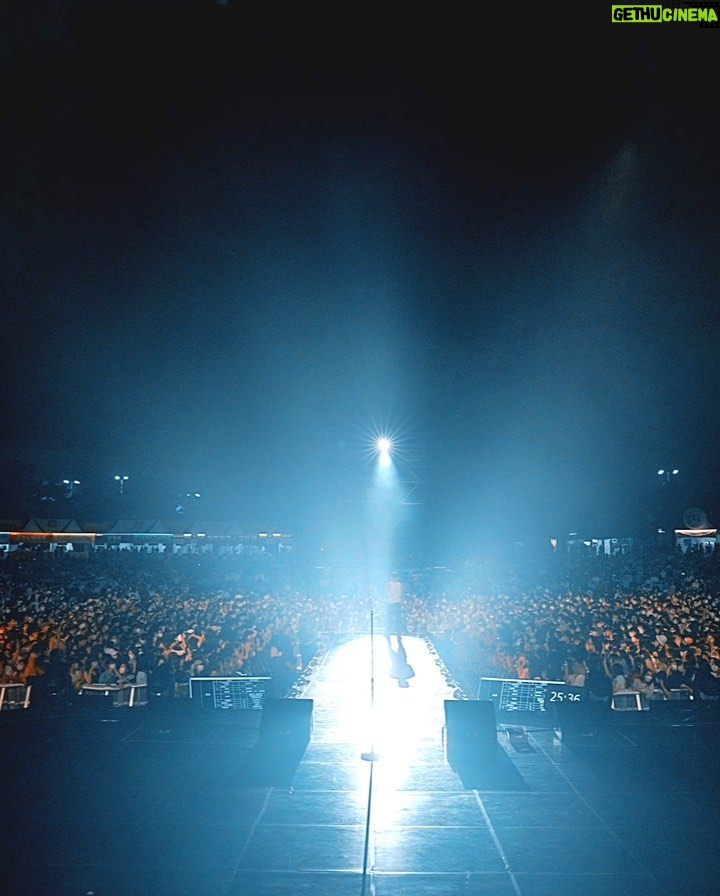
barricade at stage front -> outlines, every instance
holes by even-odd
[[[0,684],[0,710],[6,710],[20,708],[27,708],[30,704],[30,699],[32,687],[21,682],[7,682]]]
[[[148,684],[130,683],[123,685],[109,685],[97,684],[84,684],[77,694],[86,700],[98,699],[104,702],[110,702],[115,706],[127,706],[131,708],[148,704],[148,698],[147,694]]]

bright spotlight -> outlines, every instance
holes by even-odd
[[[364,451],[365,457],[370,466],[391,467],[395,466],[398,462],[402,462],[407,452],[407,439],[399,428],[384,421],[372,424],[369,430],[364,435]]]
[[[392,462],[390,451],[392,446],[391,440],[386,437],[381,437],[377,439],[376,444],[378,455],[378,463],[381,468],[388,468],[391,466]]]

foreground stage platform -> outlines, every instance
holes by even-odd
[[[0,841],[0,864],[6,891],[31,896],[280,896],[287,894],[433,896],[595,896],[611,894],[701,896],[717,892],[719,762],[716,707],[665,707],[653,713],[601,713],[565,732],[541,720],[497,718],[496,754],[480,753],[462,770],[449,765],[446,748],[444,702],[458,692],[430,641],[405,638],[408,659],[416,673],[404,689],[392,677],[384,638],[332,637],[297,698],[312,701],[312,730],[304,735],[302,712],[291,735],[278,737],[278,729],[261,731],[260,711],[200,710],[180,700],[134,708],[97,706],[16,710],[0,714],[0,762],[5,823]]]

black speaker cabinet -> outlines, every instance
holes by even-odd
[[[313,699],[304,699],[277,698],[265,700],[263,705],[260,729],[260,737],[262,741],[306,743],[310,740],[312,729]]]
[[[497,745],[497,734],[494,702],[490,700],[445,700],[445,711],[448,753],[460,750],[464,752],[483,751],[493,752]]]

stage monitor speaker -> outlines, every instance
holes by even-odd
[[[492,700],[445,700],[445,710],[448,751],[457,748],[465,750],[494,750],[497,745],[497,734],[495,712],[495,707]]]
[[[260,729],[260,739],[264,741],[285,742],[309,742],[312,730],[313,699],[278,698],[265,700],[263,705]]]

